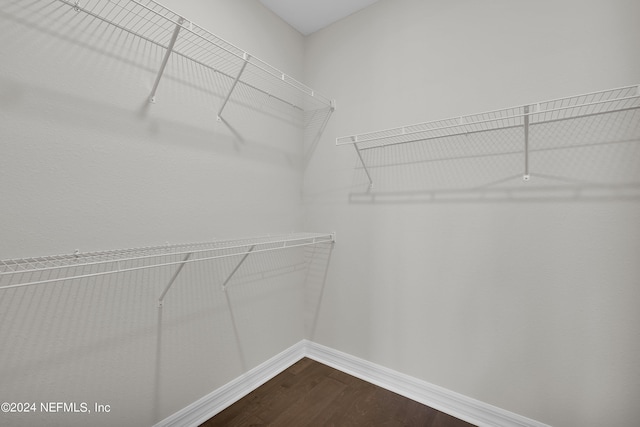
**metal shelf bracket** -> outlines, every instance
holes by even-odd
[[[193,253],[189,252],[191,253],[187,253],[182,262],[179,266],[166,287],[165,288],[158,300],[158,308],[162,308],[163,306],[164,298],[171,287],[177,278],[186,263],[189,259]]]
[[[247,258],[249,255],[254,249],[256,245],[252,245],[248,251],[247,251],[243,257],[230,274],[225,280],[222,285],[222,291],[226,291],[228,283]]]
[[[149,99],[150,104],[156,102],[155,96],[161,79],[167,64],[170,56],[173,51],[176,42],[181,28],[184,22],[184,18],[179,18],[178,22],[175,27],[169,44],[166,51],[155,81]]]
[[[230,97],[233,92],[243,73],[248,63],[250,58],[249,54],[245,52],[243,55],[243,62],[242,66],[234,80],[234,81],[228,93],[219,110],[217,114],[217,121],[222,121],[222,112],[230,98]],[[283,78],[284,80],[284,73]]]
[[[524,169],[523,181],[527,182],[530,180],[529,167],[529,111],[529,107],[527,104],[524,108],[524,158],[525,162]]]

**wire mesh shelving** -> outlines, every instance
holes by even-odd
[[[220,240],[208,242],[157,246],[86,253],[76,252],[71,254],[4,260],[0,260],[0,290],[82,279],[113,274],[144,270],[167,266],[177,266],[176,272],[161,297],[160,302],[184,265],[194,263],[232,257],[241,257],[241,261],[229,277],[230,278],[249,255],[267,252],[335,242],[335,233],[294,233],[292,234],[256,237],[228,240]],[[228,278],[222,286],[225,287]]]
[[[369,189],[373,188],[374,183],[369,166],[363,153],[394,146],[442,141],[455,137],[485,134],[485,138],[491,138],[492,133],[498,134],[510,129],[517,129],[521,131],[522,138],[514,142],[520,145],[523,155],[523,181],[530,180],[529,160],[530,142],[536,128],[559,122],[573,122],[576,133],[590,118],[634,112],[631,120],[638,124],[637,111],[640,107],[640,85],[630,86],[534,103],[516,107],[410,125],[389,129],[338,137],[335,145],[353,145],[369,182]]]
[[[295,79],[278,69],[153,0],[54,0],[50,5],[62,3],[66,7],[61,11],[57,8],[49,12],[56,14],[75,13],[79,16],[86,16],[138,37],[165,50],[164,57],[148,100],[152,103],[156,101],[156,93],[170,57],[174,55],[190,61],[216,73],[227,81],[227,93],[217,113],[218,120],[222,119],[223,110],[233,93],[241,86],[260,95],[280,102],[302,112],[334,107],[334,101]]]

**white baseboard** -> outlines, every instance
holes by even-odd
[[[550,427],[547,425],[457,393],[356,357],[307,340],[305,344],[305,356],[376,385],[480,427]]]
[[[236,379],[158,423],[153,427],[174,427],[197,426],[243,397],[302,358],[307,357],[351,375],[411,399],[480,427],[550,427],[547,425],[446,389],[353,356],[307,340],[303,340]]]
[[[305,353],[306,342],[303,340],[221,387],[154,425],[154,427],[182,427],[191,426],[195,427],[212,417],[260,386],[304,357]]]

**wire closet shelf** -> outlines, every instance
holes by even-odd
[[[335,233],[295,233],[286,235],[255,237],[231,240],[221,240],[208,242],[158,246],[85,253],[76,252],[72,254],[18,259],[0,260],[0,290],[108,275],[175,265],[180,268],[187,264],[232,257],[243,257],[241,263],[251,254],[323,244],[335,242]]]
[[[309,111],[328,107],[333,109],[333,101],[274,67],[201,27],[193,22],[152,0],[54,0],[64,4],[77,13],[90,16],[167,50],[157,75],[149,100],[155,102],[156,92],[170,55],[177,55],[211,70],[229,79],[230,85],[227,96],[218,112],[219,119],[226,104],[237,85],[241,85],[261,93],[270,98],[276,99],[298,110]]]
[[[528,159],[529,149],[529,129],[537,125],[598,116],[601,115],[635,110],[640,108],[640,85],[634,85],[529,104],[521,106],[416,124],[336,138],[336,145],[353,145],[366,174],[371,188],[373,183],[368,166],[363,158],[362,152],[403,144],[408,144],[440,140],[455,136],[497,131],[513,128],[523,128],[524,175],[522,180],[526,181],[530,180]]]

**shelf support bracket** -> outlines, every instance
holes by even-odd
[[[373,181],[368,170],[366,165],[363,159],[359,148],[357,145],[357,141],[355,137],[353,138],[354,142],[353,145],[359,158],[362,165],[369,181],[369,189],[370,191],[373,187]]]
[[[529,108],[531,108],[527,105],[528,106],[524,106],[524,162],[525,160],[523,180],[526,182],[530,180],[529,167]]]
[[[219,110],[217,114],[217,121],[222,121],[222,112],[224,109],[239,80],[243,73],[250,58],[249,54],[245,52],[243,55],[243,63],[241,68],[234,80],[234,81],[228,93]]]
[[[192,254],[193,253],[188,253],[183,259],[181,264],[179,266],[162,293],[158,300],[158,307],[161,308],[163,307],[164,298],[171,287],[177,278],[186,263],[189,259]]]
[[[235,274],[237,271],[245,261],[249,255],[254,249],[256,245],[255,244],[250,247],[250,248],[245,254],[239,263],[238,263],[234,269],[222,284],[222,288],[225,292],[226,291],[228,283]]]
[[[149,103],[155,103],[155,96],[161,79],[167,64],[170,56],[173,51],[176,42],[181,28],[184,22],[184,18],[180,18],[174,29],[171,39],[166,51],[151,92],[149,99]]]

